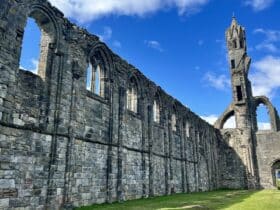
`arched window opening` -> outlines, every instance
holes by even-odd
[[[127,109],[136,113],[138,112],[138,97],[136,81],[133,78],[130,82],[129,86],[127,90]]]
[[[105,83],[104,74],[103,70],[100,65],[96,65],[95,69],[94,66],[92,63],[89,63],[87,70],[86,81],[86,89],[99,96],[104,97],[105,97]]]
[[[92,90],[93,86],[92,80],[93,78],[93,69],[91,64],[89,64],[87,69],[86,76],[86,89],[90,91]]]
[[[190,127],[189,122],[186,122],[185,127],[186,137],[190,137]]]
[[[89,61],[92,67],[92,77],[91,75],[87,75],[89,78],[86,80],[91,79],[91,87],[90,91],[94,94],[101,97],[105,99],[109,99],[110,85],[110,78],[109,80],[110,74],[110,65],[108,59],[107,61],[108,57],[106,51],[107,50],[100,46],[95,48],[90,52],[89,57]]]
[[[55,35],[56,35],[54,26],[50,18],[40,11],[34,10],[27,19],[26,25],[23,36],[21,53],[20,58],[20,68],[30,71],[39,76],[44,80],[45,80],[49,70],[51,68],[51,64],[50,60],[52,56],[50,52],[54,45]]]
[[[38,67],[40,56],[40,47],[41,33],[40,29],[33,18],[28,18],[24,33],[22,44],[22,48],[20,60],[20,69],[24,70],[29,71],[35,74],[38,74]]]
[[[258,107],[256,112],[257,116],[257,126],[258,130],[271,130],[270,118],[267,107],[265,105],[261,104]]]
[[[272,171],[273,185],[279,189],[280,191],[280,160],[279,160],[275,162],[274,163],[272,166]]]
[[[98,64],[95,70],[95,74],[94,89],[94,93],[100,96],[101,96],[101,87],[100,89],[101,81],[100,77],[101,71],[100,67]]]
[[[244,41],[240,40],[240,48],[244,48],[243,42]]]
[[[156,98],[156,100],[154,100],[153,109],[153,118],[154,122],[155,122],[159,123],[160,121],[160,107],[159,102]]]
[[[225,122],[223,126],[224,129],[232,129],[236,128],[236,125],[235,116],[233,115],[229,117]]]
[[[172,131],[176,131],[176,125],[177,127],[176,123],[177,125],[176,120],[177,122],[176,116],[177,115],[173,114],[172,113],[171,122]]]

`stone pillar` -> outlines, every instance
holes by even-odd
[[[109,94],[110,113],[108,133],[109,133],[108,149],[107,154],[107,168],[106,175],[107,175],[106,179],[107,197],[107,201],[108,203],[112,203],[112,197],[114,189],[113,186],[113,178],[112,167],[113,149],[113,145],[112,147],[113,141],[113,133],[114,115],[114,107],[115,103],[114,98],[114,88],[115,88],[114,84],[112,80],[110,80],[110,83],[109,88],[110,88],[109,92],[108,96]]]
[[[187,137],[187,132],[188,134],[189,135],[189,125],[185,124],[184,123],[185,127],[183,128],[182,135],[183,143],[183,147],[181,148],[183,148],[184,168],[185,184],[185,188],[184,192],[188,192],[190,191],[189,188],[188,169],[189,171],[188,166],[187,151],[187,147],[188,147],[187,143],[189,139],[189,137],[188,135]],[[187,123],[186,121],[185,123]]]
[[[146,100],[142,97],[140,105],[141,105],[140,110],[142,122],[142,151],[141,156],[142,154],[142,174],[143,188],[142,197],[145,198],[152,194],[150,193],[150,189],[153,185],[151,180],[152,178],[150,174],[151,170],[151,162],[152,158],[151,157],[149,143],[150,145],[150,139],[149,135],[150,125],[148,121],[149,115],[149,110],[147,110]],[[145,152],[148,151],[148,154]]]
[[[71,97],[70,112],[68,132],[69,137],[67,145],[66,158],[65,178],[64,197],[63,201],[65,208],[71,208],[73,207],[71,199],[71,180],[73,177],[73,170],[72,163],[73,165],[72,159],[74,158],[73,155],[73,148],[75,140],[75,128],[72,123],[73,119],[75,119],[76,110],[76,100],[77,100],[76,96],[76,92],[78,88],[77,85],[77,81],[81,76],[81,74],[79,70],[79,66],[77,62],[73,62],[72,67],[72,74]]]
[[[168,164],[170,159],[169,152],[169,138],[168,121],[168,114],[165,112],[163,112],[164,117],[163,118],[164,136],[164,145],[165,163],[165,194],[167,195],[169,194],[170,184],[169,173],[169,169]]]
[[[182,192],[186,192],[186,178],[185,173],[186,175],[185,170],[185,148],[184,150],[185,146],[185,133],[184,124],[181,119],[179,126],[180,126],[180,132],[181,148],[181,165],[182,181]]]
[[[122,180],[123,176],[122,177],[123,163],[123,138],[124,120],[124,116],[126,100],[125,97],[126,89],[123,87],[119,87],[119,109],[118,136],[118,159],[117,163],[118,167],[117,182],[117,197],[119,202],[123,201],[124,200],[123,189],[123,184]]]
[[[154,182],[153,163],[153,108],[150,104],[148,107],[148,134],[149,152],[149,194],[150,196],[154,196]]]
[[[173,173],[173,162],[172,164],[173,156],[173,142],[174,138],[173,138],[172,121],[172,113],[169,113],[168,116],[168,131],[169,137],[168,135],[169,147],[169,158],[170,162],[169,169],[170,177],[169,175],[170,180],[169,178],[170,185],[169,186],[171,195],[173,192],[174,194],[174,183],[173,178],[174,180]]]
[[[194,146],[194,166],[195,182],[195,191],[197,192],[199,188],[198,172],[198,160],[199,162],[198,157],[198,145],[197,136],[197,132],[198,131],[194,130],[194,142],[193,140]]]

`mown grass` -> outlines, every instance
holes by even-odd
[[[77,208],[80,210],[92,210],[96,209],[101,210],[172,210],[189,209],[212,210],[280,210],[280,191],[274,190],[251,191],[239,190],[232,191],[228,190],[220,190],[222,191],[207,192],[203,193],[183,194],[179,194],[168,196],[159,197],[144,199],[129,201],[122,203],[104,204],[87,207]]]

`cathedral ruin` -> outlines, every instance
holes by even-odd
[[[226,34],[232,87],[233,101],[214,125],[210,125],[143,75],[140,71],[112,52],[98,37],[75,25],[65,18],[62,12],[55,8],[46,0],[1,0],[0,7],[0,196],[0,209],[52,209],[71,208],[98,203],[121,201],[186,192],[208,191],[222,188],[245,189],[276,188],[276,175],[280,170],[280,123],[278,113],[266,96],[253,97],[251,84],[248,78],[250,59],[247,54],[247,47],[245,31],[234,17]],[[33,18],[41,30],[40,60],[37,74],[21,69],[19,64],[25,27],[28,17]],[[271,122],[271,131],[258,131],[256,116],[256,109],[262,103],[268,108]],[[230,116],[235,116],[236,129],[223,129],[224,124]],[[89,74],[91,84],[86,84]]]

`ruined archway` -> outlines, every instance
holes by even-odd
[[[258,96],[260,97],[255,97],[255,113],[256,113],[258,106],[262,104],[267,108],[269,114],[271,130],[274,131],[278,131],[278,125],[277,121],[278,117],[277,113],[275,109],[267,97],[263,96]]]
[[[235,113],[233,109],[230,107],[232,106],[230,106],[217,121],[216,121],[214,126],[219,129],[224,129],[225,124],[229,121],[227,120],[231,120],[229,119],[235,117]]]
[[[54,56],[52,56],[56,53],[56,49],[58,49],[58,45],[60,37],[60,28],[56,20],[56,17],[49,5],[35,3],[28,6],[28,13],[26,14],[24,27],[26,26],[28,19],[34,20],[41,33],[40,38],[40,50],[38,58],[38,63],[37,72],[35,72],[41,79],[45,80],[51,76],[52,72],[52,68]],[[24,36],[25,27],[22,31]],[[21,51],[19,56],[21,58]],[[23,41],[21,38],[21,42]]]
[[[273,182],[273,186],[278,187],[276,188],[280,189],[280,159],[279,159],[275,161],[274,161],[271,167],[272,177]]]

